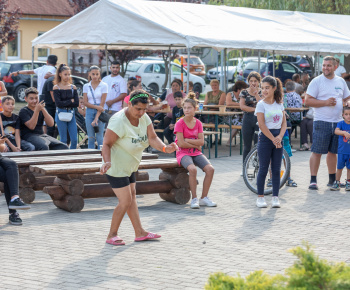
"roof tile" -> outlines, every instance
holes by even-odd
[[[67,0],[9,0],[9,5],[7,10],[10,11],[19,6],[22,14],[37,15],[58,16],[65,16],[69,17],[74,15],[74,10],[69,4]]]

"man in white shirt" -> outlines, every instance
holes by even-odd
[[[317,190],[317,174],[320,164],[322,154],[328,154],[326,158],[329,176],[329,181],[328,186],[332,186],[335,180],[338,144],[338,136],[334,132],[338,122],[342,120],[342,115],[343,103],[350,99],[350,92],[346,84],[344,79],[335,75],[335,71],[337,67],[336,59],[331,56],[327,56],[323,60],[322,70],[323,74],[313,79],[309,85],[306,94],[305,106],[314,107],[313,141],[311,149],[312,153],[310,160],[310,165],[311,179],[309,189]]]
[[[112,62],[110,67],[111,75],[106,76],[101,80],[106,83],[107,83],[108,87],[108,92],[105,105],[104,107],[106,112],[112,115],[121,110],[122,108],[124,98],[127,96],[127,85],[124,79],[120,75],[120,63],[117,61]]]
[[[344,77],[346,74],[346,70],[340,63],[340,59],[338,58],[336,58],[337,65],[337,69],[335,71],[335,75],[342,77]]]
[[[58,59],[56,55],[49,55],[47,59],[47,64],[41,67],[39,67],[33,70],[23,70],[10,73],[10,78],[12,75],[16,76],[20,74],[36,74],[37,76],[37,91],[38,89],[40,99],[41,99],[42,91],[44,84],[46,80],[47,79],[52,76],[56,73],[56,67],[57,61]]]

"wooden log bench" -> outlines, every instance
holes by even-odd
[[[53,185],[56,176],[44,176],[39,173],[34,173],[30,172],[29,167],[31,165],[63,164],[72,163],[97,162],[102,162],[101,151],[96,149],[77,149],[75,150],[38,151],[24,152],[11,152],[3,154],[5,156],[10,158],[16,162],[19,168],[19,194],[25,203],[32,203],[35,199],[35,191],[42,190],[46,186]],[[83,181],[86,184],[92,184],[108,182],[106,177],[93,173],[84,176]],[[137,173],[137,180],[149,180],[148,172],[143,171]],[[157,154],[143,153],[142,159],[144,160],[155,159],[159,158]],[[3,191],[3,185],[1,182],[0,190]]]
[[[43,190],[45,193],[49,194],[56,206],[70,212],[80,212],[84,206],[84,198],[114,197],[115,195],[109,183],[89,184],[85,183],[86,177],[99,171],[101,163],[99,162],[83,163],[56,164],[36,165],[30,165],[30,171],[33,173],[39,173],[45,176],[56,176],[53,182],[54,186],[45,186]],[[159,176],[159,180],[153,181],[136,181],[136,195],[158,193],[162,199],[168,201],[180,204],[185,204],[190,200],[191,196],[189,188],[189,178],[186,169],[178,165],[176,158],[168,159],[142,160],[139,167],[139,170],[161,169],[162,171]]]

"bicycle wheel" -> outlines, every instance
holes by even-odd
[[[251,191],[257,194],[258,193],[257,188],[257,178],[259,167],[259,160],[257,152],[257,146],[255,146],[249,153],[246,158],[243,167],[243,178],[246,185]],[[290,173],[291,164],[290,159],[287,152],[283,148],[283,154],[282,158],[281,171],[280,188],[285,184]],[[272,187],[269,188],[265,187],[264,194],[267,195],[272,193]]]

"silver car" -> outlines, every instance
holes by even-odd
[[[246,64],[252,61],[258,61],[258,57],[245,57],[241,58],[232,58],[228,60],[227,73],[227,80],[233,83],[238,80],[240,78],[236,79],[236,78],[239,74],[240,71],[243,71]],[[207,71],[207,79],[209,80],[216,79],[220,80],[221,76],[221,66],[217,67],[215,67]],[[261,58],[261,62],[262,60],[266,58]]]

